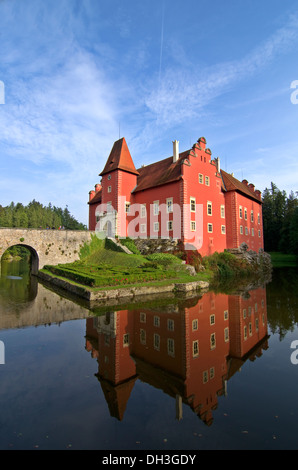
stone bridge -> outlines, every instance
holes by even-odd
[[[48,264],[54,264],[72,262],[79,259],[79,252],[82,245],[86,242],[90,241],[92,232],[86,231],[75,231],[47,229],[49,230],[37,229],[9,228],[0,228],[0,260],[5,251],[12,246],[19,245],[26,247],[31,252],[32,258],[32,273],[37,274],[39,269]]]

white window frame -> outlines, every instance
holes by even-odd
[[[169,356],[175,357],[175,342],[173,338],[167,338],[167,352]]]
[[[154,333],[153,338],[153,343],[154,349],[159,351],[160,349],[160,335],[156,333]]]
[[[169,197],[171,198],[167,198],[166,201],[167,213],[172,213],[173,211],[173,197]]]
[[[206,175],[205,178],[205,184],[206,186],[210,186],[210,177]]]
[[[156,233],[160,232],[159,231],[159,222],[154,222],[153,227],[153,231]]]
[[[192,197],[190,197],[190,211],[194,213],[196,212],[196,198]]]
[[[153,201],[153,214],[154,216],[158,216],[159,214],[159,200],[155,200],[157,201]]]
[[[140,213],[141,218],[145,218],[146,216],[146,206],[147,205],[143,204],[141,206],[141,215]]]
[[[191,231],[196,231],[196,221],[190,221],[190,227]]]
[[[199,172],[198,178],[199,184],[204,184],[204,175],[200,173]]]
[[[208,216],[212,216],[212,203],[211,201],[207,201],[207,214]],[[209,214],[209,210],[210,208],[210,212]]]
[[[192,343],[192,356],[195,357],[199,357],[199,340],[194,340]]]
[[[207,225],[207,229],[208,233],[213,233],[213,224],[212,223],[208,223]]]
[[[225,205],[221,205],[220,208],[220,210],[221,218],[225,218]]]

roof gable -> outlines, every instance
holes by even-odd
[[[139,174],[137,181],[137,185],[133,192],[141,191],[147,189],[180,180],[182,174],[181,170],[181,166],[190,151],[186,151],[179,154],[179,158],[177,162],[173,162],[173,156],[146,166],[142,167],[137,170]]]
[[[242,182],[241,182],[235,178],[235,177],[228,173],[223,170],[221,170],[221,174],[223,183],[224,185],[224,189],[227,191],[237,191],[261,203],[261,199],[260,192],[251,190],[247,185]]]
[[[138,173],[133,162],[131,155],[124,137],[115,142],[109,156],[105,166],[103,170],[100,174],[101,177],[105,174],[118,169],[131,173],[138,175]]]

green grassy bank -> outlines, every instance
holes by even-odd
[[[278,252],[272,252],[270,254],[273,267],[298,267],[298,259],[296,255],[290,254],[286,254]]]
[[[94,235],[90,243],[86,244],[81,248],[79,261],[53,266],[47,265],[41,271],[53,277],[60,278],[93,291],[116,289],[128,287],[164,286],[173,283],[187,283],[199,281],[204,281],[210,284],[219,278],[224,279],[244,277],[253,274],[253,268],[246,263],[230,253],[216,253],[209,257],[202,259],[198,253],[178,251],[174,254],[162,253],[157,253],[146,256],[140,254],[132,240],[128,239],[123,242],[134,254],[124,253],[120,248],[108,239],[101,240]],[[189,269],[192,265],[195,270],[191,275]],[[187,260],[184,265],[183,260]]]

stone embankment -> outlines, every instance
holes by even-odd
[[[207,291],[209,287],[209,283],[204,281],[197,281],[186,283],[171,283],[166,285],[158,286],[151,285],[145,286],[132,286],[124,288],[101,290],[95,291],[72,283],[60,278],[58,278],[42,271],[40,271],[38,276],[41,280],[49,283],[54,286],[61,288],[88,301],[100,301],[126,299],[130,300],[152,295],[170,293],[184,294]]]
[[[256,273],[264,274],[272,272],[272,263],[270,255],[263,250],[259,250],[259,253],[248,249],[248,245],[243,242],[239,248],[232,249],[226,250],[238,258],[242,259],[246,262],[253,267]]]

